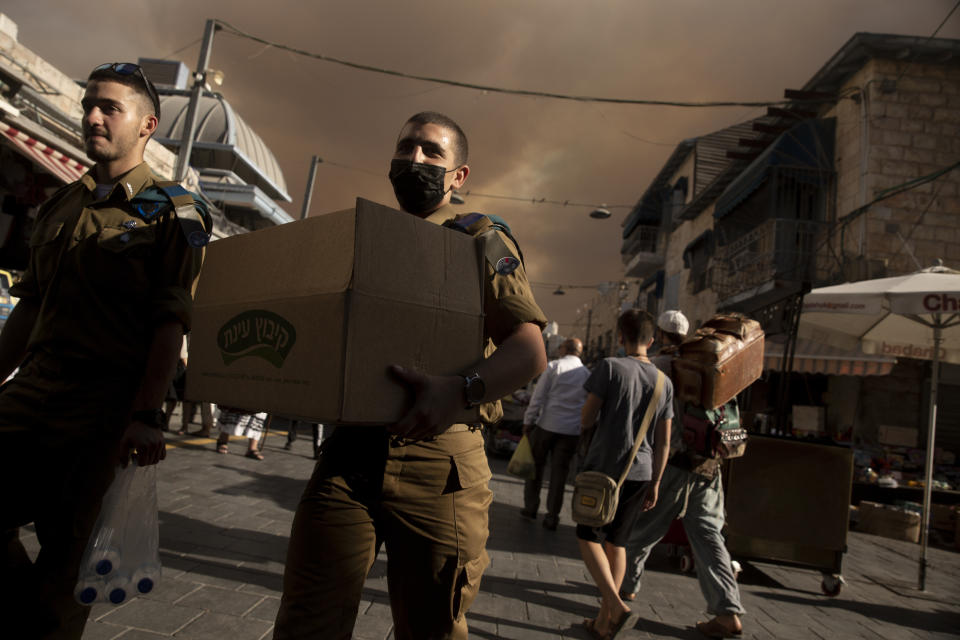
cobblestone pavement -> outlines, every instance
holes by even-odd
[[[266,441],[264,462],[244,457],[246,441],[232,440],[230,455],[217,455],[212,440],[171,435],[167,460],[161,466],[159,484],[163,578],[156,592],[116,607],[98,604],[93,609],[83,640],[179,638],[192,639],[256,640],[270,637],[279,601],[284,558],[293,511],[313,465],[310,437],[303,433],[290,451],[283,451],[284,432],[273,431]],[[740,579],[746,638],[806,639],[863,638],[903,639],[960,637],[960,552],[931,548],[927,593],[915,590],[917,545],[851,532],[843,569],[847,584],[836,599],[821,595],[819,572],[762,563],[746,563]],[[473,639],[590,638],[579,622],[595,612],[598,595],[579,556],[569,513],[561,514],[561,527],[554,533],[520,516],[523,483],[505,473],[505,460],[493,459],[493,501],[488,549],[492,561],[468,618]],[[641,618],[636,627],[621,633],[618,638],[701,638],[691,625],[707,616],[695,577],[681,572],[661,545],[650,560],[643,589],[633,606]],[[381,552],[368,578],[354,637],[367,640],[392,638],[385,572],[386,556]],[[31,550],[36,548],[35,536],[28,528],[21,533]]]

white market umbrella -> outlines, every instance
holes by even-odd
[[[843,348],[860,348],[867,354],[887,355],[932,360],[932,365],[924,490],[921,530],[921,554],[919,562],[919,589],[925,590],[926,562],[934,456],[939,368],[940,362],[960,363],[960,272],[941,266],[935,266],[908,275],[849,283],[816,289],[805,295],[798,331],[800,337]]]

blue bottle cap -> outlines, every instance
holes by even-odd
[[[113,569],[113,565],[110,559],[105,558],[97,562],[95,566],[95,570],[98,575],[106,575],[110,573]]]
[[[137,584],[137,588],[140,593],[148,593],[152,590],[154,586],[154,582],[152,578],[148,577],[144,577],[139,580]]]
[[[126,593],[125,589],[121,588],[114,588],[109,594],[109,599],[111,603],[115,604],[119,604],[123,602],[126,597]]]
[[[88,586],[81,591],[78,596],[79,601],[84,604],[90,604],[94,602],[97,598],[97,589],[91,586]]]

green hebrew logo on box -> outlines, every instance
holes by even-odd
[[[217,341],[225,365],[247,356],[258,357],[268,361],[276,367],[280,368],[296,341],[296,332],[294,326],[281,316],[266,310],[248,310],[234,317],[224,324],[218,332]]]

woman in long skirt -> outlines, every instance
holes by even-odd
[[[220,407],[218,421],[220,431],[217,443],[217,452],[223,454],[229,453],[228,444],[230,435],[248,437],[248,448],[245,456],[257,460],[264,460],[263,456],[258,449],[258,444],[264,432],[264,428],[267,417],[267,412],[250,413],[230,408]]]

